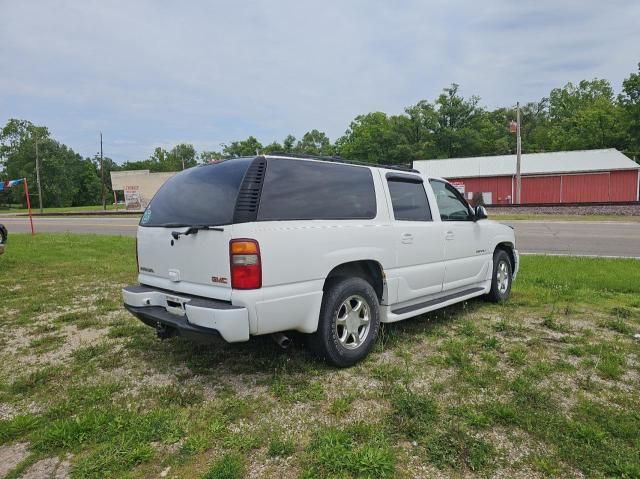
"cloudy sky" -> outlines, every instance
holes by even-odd
[[[565,82],[597,77],[611,80],[616,91],[640,61],[640,2],[636,0],[530,0],[316,1],[286,0],[254,1],[70,1],[0,0],[0,123],[15,116],[48,126],[55,137],[87,157],[94,154],[100,129],[105,137],[105,153],[119,162],[147,158],[155,146],[169,147],[179,142],[193,143],[197,149],[220,149],[220,143],[255,136],[265,144],[291,133],[298,137],[313,127],[325,131],[333,141],[342,134],[355,115],[378,110],[394,114],[423,98],[433,100],[450,82],[460,83],[463,96],[478,94],[487,108],[540,99]]]

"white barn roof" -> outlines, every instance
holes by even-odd
[[[601,149],[597,150],[566,151],[562,152],[522,154],[521,162],[521,174],[530,174],[574,173],[583,172],[638,169],[640,166],[616,149]],[[427,176],[449,178],[455,178],[497,176],[508,176],[515,175],[516,165],[516,154],[496,156],[475,157],[435,160],[424,160],[414,161],[413,167]]]

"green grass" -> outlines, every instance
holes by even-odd
[[[168,477],[202,478],[279,477],[328,478],[410,478],[427,474],[458,477],[513,476],[524,471],[552,477],[640,477],[640,416],[637,405],[640,371],[636,333],[640,332],[640,280],[638,261],[557,257],[523,257],[520,275],[507,304],[496,305],[477,300],[385,327],[373,353],[366,361],[348,370],[336,370],[315,361],[299,343],[284,353],[267,338],[257,338],[245,344],[198,344],[178,338],[160,342],[152,331],[121,308],[120,288],[136,280],[133,238],[62,234],[14,235],[9,253],[0,258],[0,370],[0,404],[6,413],[0,421],[0,445],[28,442],[31,453],[9,477],[18,477],[40,458],[71,456],[72,478],[152,478],[169,468]]]
[[[71,213],[76,212],[99,211],[103,211],[102,204],[98,205],[83,206],[69,207],[51,207],[43,208],[43,213]],[[25,208],[0,208],[0,214],[9,213],[26,213],[29,211]],[[32,213],[41,213],[37,205],[32,205]],[[115,210],[115,206],[112,204],[106,204],[106,210]],[[124,210],[126,206],[122,205],[118,205],[118,210]]]
[[[271,457],[286,457],[291,455],[295,450],[295,445],[293,441],[289,439],[283,439],[278,437],[274,437],[270,442],[267,454]]]
[[[302,477],[311,478],[355,477],[360,478],[387,478],[394,477],[395,465],[395,455],[388,438],[376,428],[369,425],[360,423],[346,428],[322,428],[317,431],[307,449],[308,462]]]
[[[217,461],[211,469],[207,473],[202,476],[202,479],[241,479],[244,475],[244,463],[242,457],[236,454],[229,454]]]

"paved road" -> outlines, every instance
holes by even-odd
[[[585,255],[604,256],[625,256],[640,257],[640,223],[607,222],[599,221],[594,222],[570,221],[504,221],[515,227],[519,250],[524,253]],[[37,231],[46,232],[70,232],[124,235],[135,235],[138,217],[55,217],[39,218],[34,219]],[[28,217],[7,217],[0,216],[0,222],[5,224],[11,232],[29,232]]]
[[[73,217],[59,216],[61,217],[34,217],[33,220],[36,232],[64,232],[105,234],[118,235],[135,235],[139,217],[133,216],[106,217],[102,216]],[[0,215],[0,222],[6,226],[9,232],[30,232],[29,217],[7,216]]]

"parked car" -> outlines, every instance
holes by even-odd
[[[484,294],[493,301],[507,300],[520,263],[513,231],[510,227],[488,220],[483,206],[472,209],[458,190],[443,179],[422,177],[417,171],[405,168],[354,164],[336,160],[284,156],[260,156],[222,161],[185,170],[168,180],[159,190],[141,217],[137,235],[138,282],[122,290],[125,307],[143,322],[156,328],[161,338],[180,333],[187,336],[218,334],[228,342],[248,341],[251,336],[271,334],[281,344],[288,344],[287,331],[305,332],[311,349],[335,366],[347,367],[366,357],[374,344],[381,323],[396,322]]]
[[[4,225],[0,224],[0,255],[4,254],[5,249],[5,245],[7,241],[8,237],[8,231]]]

